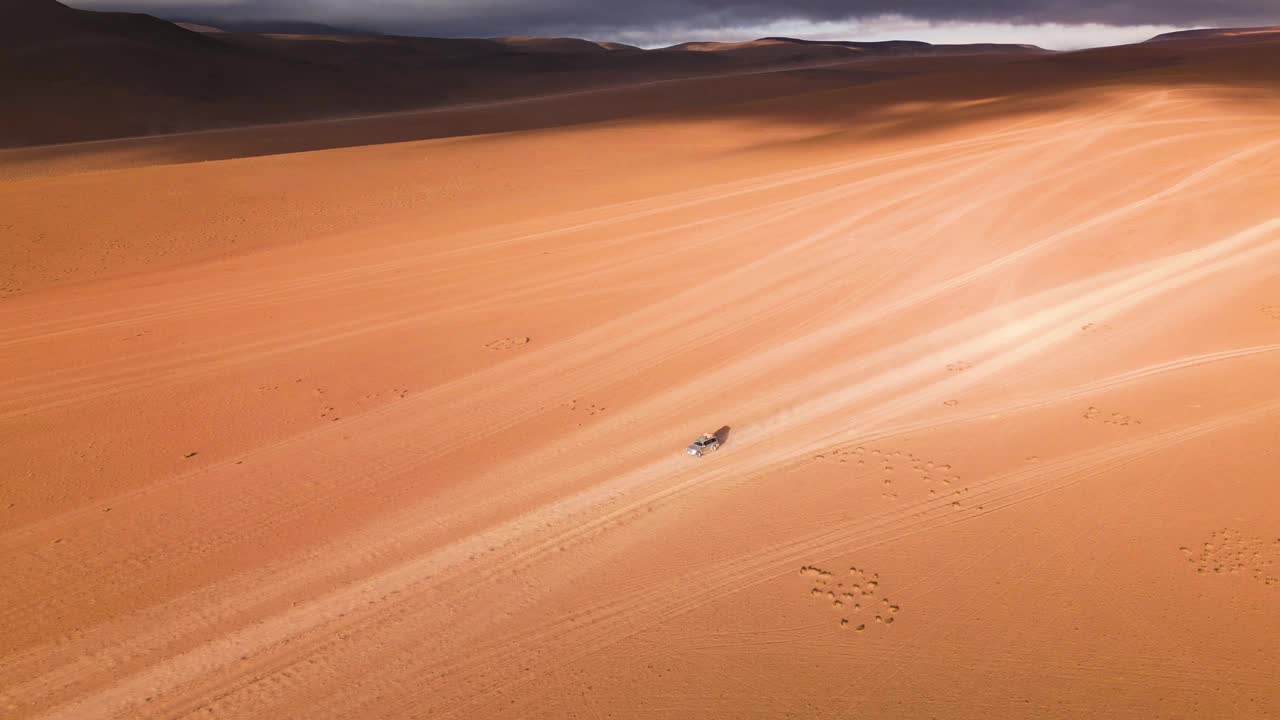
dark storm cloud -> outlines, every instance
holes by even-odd
[[[167,16],[239,19],[288,19],[335,23],[392,33],[450,36],[491,36],[515,34],[568,35],[599,37],[639,30],[679,35],[682,29],[748,28],[780,21],[837,22],[891,15],[936,22],[976,22],[1020,24],[1060,23],[1065,24],[1220,26],[1272,24],[1280,22],[1280,0],[784,0],[770,3],[757,0],[160,0],[70,0],[69,4],[90,9],[132,9]]]

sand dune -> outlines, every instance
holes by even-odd
[[[204,24],[176,25],[145,15],[74,10],[52,0],[10,0],[0,11],[0,21],[24,31],[0,46],[0,80],[12,111],[0,114],[0,148],[138,136],[442,107],[732,73],[785,66],[807,66],[868,56],[962,52],[1025,52],[1019,46],[932,46],[926,43],[809,43],[791,39],[774,39],[743,44],[725,52],[709,53],[673,49],[646,51],[627,45],[569,38],[517,38],[471,39],[398,37],[366,34],[309,23],[231,23],[211,33]]]
[[[622,43],[585,40],[576,38],[549,37],[512,36],[511,37],[495,38],[497,42],[524,50],[535,50],[568,53],[614,51],[625,50],[639,52],[640,48]]]
[[[226,31],[218,27],[196,23],[179,22],[175,24],[183,29],[198,33],[213,34],[225,33]]]
[[[1275,35],[1280,34],[1280,26],[1275,27],[1221,28],[1215,28],[1181,31],[1162,34],[1152,38],[1152,41],[1193,40],[1215,40],[1219,41],[1233,38],[1246,39],[1274,39]]]
[[[1280,563],[1274,449],[1280,409],[1280,122],[1275,43],[1202,40],[1077,53],[881,58],[866,64],[767,72],[747,63],[714,79],[677,78],[456,110],[12,150],[0,154],[0,410],[0,708],[5,718],[499,718],[630,717],[1263,718],[1280,716]],[[680,452],[699,433],[728,427],[725,447],[699,460]]]

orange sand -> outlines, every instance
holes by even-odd
[[[1218,53],[1213,45],[1143,47],[1031,59],[918,59],[696,81],[477,109],[0,152],[0,567],[0,715],[6,718],[1082,718],[1280,718],[1280,528],[1275,462],[1280,394],[1280,104],[1261,72],[1280,46],[1259,41]],[[680,453],[696,435],[728,424],[726,446],[701,460]],[[502,130],[472,132],[502,113]],[[638,111],[598,117],[599,105]],[[660,91],[666,111],[643,111]]]

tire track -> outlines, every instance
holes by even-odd
[[[1104,287],[1090,295],[1067,303],[1067,311],[1060,308],[1046,315],[1051,320],[1076,314],[1073,306],[1082,303],[1107,304],[1115,313],[1117,304],[1124,308],[1124,298],[1132,305],[1164,292],[1168,292],[1223,268],[1224,264],[1236,264],[1252,259],[1248,251],[1229,256],[1228,251],[1240,249],[1280,228],[1280,217],[1197,251],[1193,251],[1156,264],[1151,268],[1127,279]],[[759,465],[767,467],[794,460],[794,449],[791,457],[777,458],[771,463],[766,460],[758,461]],[[340,606],[352,612],[364,603],[377,602],[378,598],[360,596],[361,602],[354,607],[344,603]],[[472,539],[490,545],[496,544],[487,536],[477,537]],[[546,547],[535,547],[526,553],[535,556]],[[1010,340],[1020,342],[1021,347],[1027,347],[1021,336],[1013,336]],[[1271,250],[1274,242],[1261,246],[1263,250]],[[997,502],[1009,500],[1007,496],[993,500]],[[1032,323],[1028,327],[1039,328],[1041,324]],[[588,506],[599,506],[598,502],[591,501]],[[546,513],[542,513],[536,520],[540,522]],[[1002,509],[1009,505],[1002,505],[994,509]],[[581,534],[581,524],[575,533]],[[981,338],[974,342],[989,341]],[[521,561],[517,556],[512,563]],[[935,393],[937,389],[925,388]],[[918,401],[918,397],[909,399]],[[1142,290],[1135,293],[1135,288]]]

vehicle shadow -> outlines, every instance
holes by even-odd
[[[713,434],[721,446],[726,444],[730,435],[731,427],[726,425],[717,430]]]

